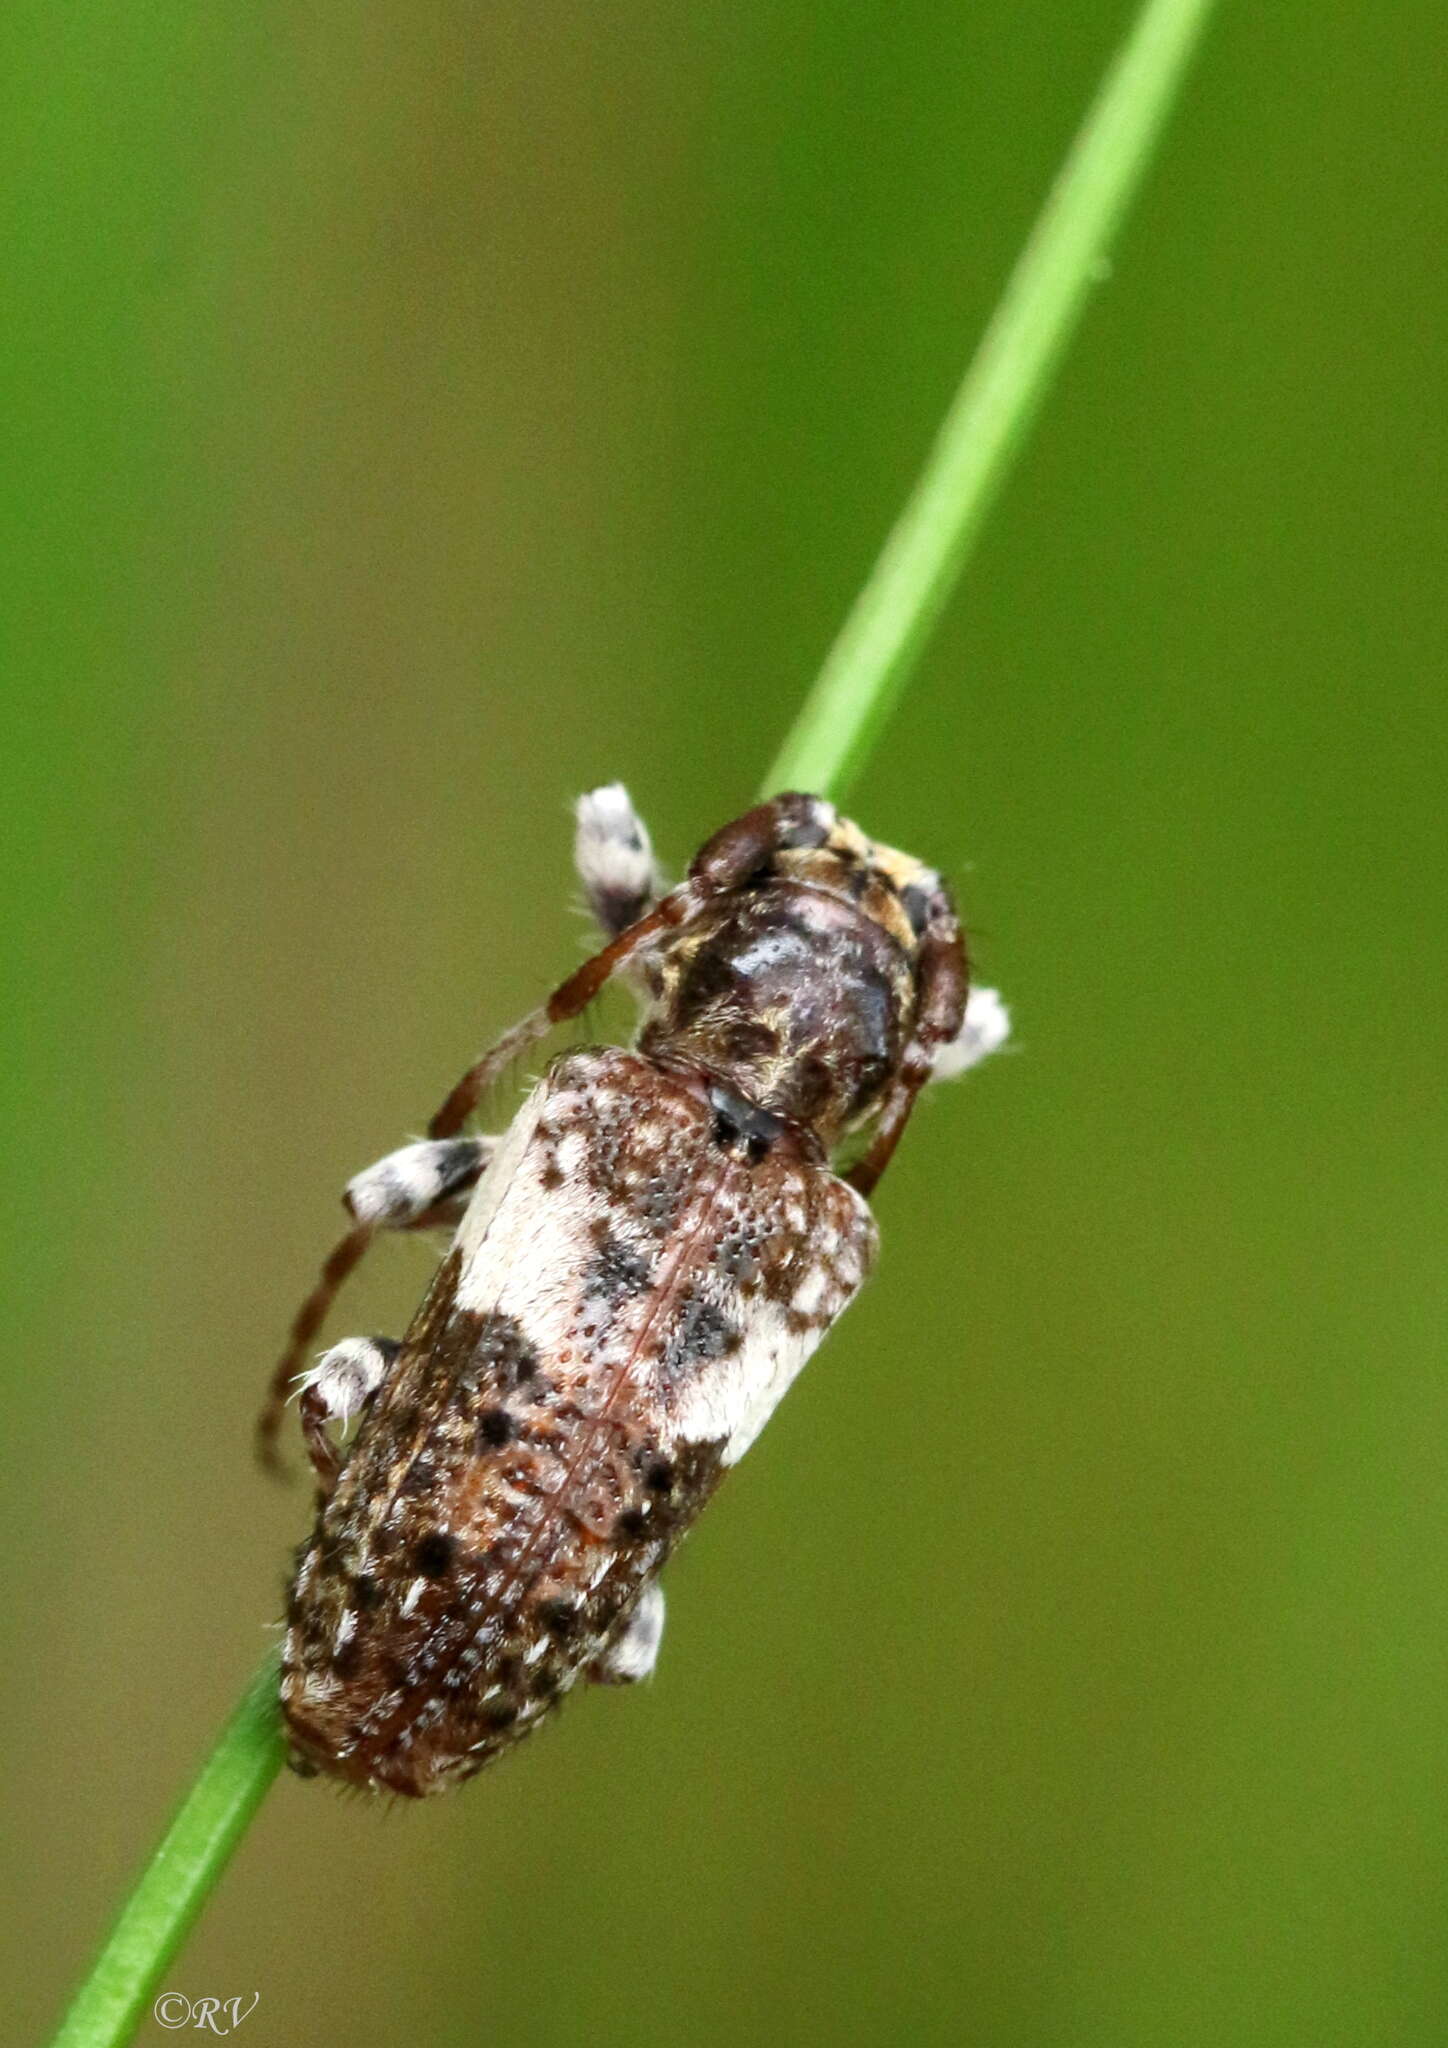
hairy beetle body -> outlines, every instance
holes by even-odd
[[[420,1144],[381,1162],[348,1187],[353,1224],[298,1319],[275,1385],[282,1393],[337,1284],[377,1229],[455,1221],[452,1243],[402,1343],[349,1339],[303,1375],[302,1420],[324,1495],[290,1592],[281,1697],[296,1767],[415,1796],[462,1780],[529,1730],[580,1677],[629,1681],[651,1670],[664,1618],[658,1572],[725,1472],[741,1456],[871,1265],[877,1236],[866,1199],[936,1058],[967,1066],[1004,1037],[1004,1012],[989,991],[967,1017],[965,954],[953,908],[938,875],[866,838],[819,798],[780,797],[714,836],[677,889],[659,896],[647,836],[618,785],[580,804],[579,865],[610,944],[465,1076]],[[558,1056],[501,1140],[457,1135],[499,1067],[627,967],[647,1005],[636,1049],[587,1048]],[[830,1168],[832,1149],[857,1132],[866,1150],[843,1178]],[[327,1431],[356,1411],[361,1420],[345,1449]]]

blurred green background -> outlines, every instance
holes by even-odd
[[[1444,377],[1440,5],[1224,8],[1144,197],[967,583],[852,807],[868,827],[956,874],[983,970],[1015,1003],[1020,1051],[928,1105],[881,1194],[882,1270],[670,1573],[671,1628],[652,1688],[584,1698],[493,1774],[431,1809],[384,1811],[284,1778],[166,1987],[259,1998],[250,2042],[593,2043],[1426,2044],[1448,2039],[1448,1374],[1445,1370]],[[673,865],[746,802],[899,501],[1128,10],[1124,4],[594,5],[17,0],[5,12],[6,584],[8,1345],[6,2033],[40,2035],[262,1649],[306,1503],[254,1474],[247,1430],[283,1324],[334,1228],[341,1182],[420,1123],[473,1051],[578,955],[565,803],[588,783],[625,776]],[[426,1278],[426,1248],[397,1246],[349,1300],[335,1331],[400,1327]]]

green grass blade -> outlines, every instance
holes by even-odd
[[[252,1682],[126,1904],[96,1964],[61,2025],[53,2048],[91,2048],[128,2041],[281,1765],[282,1746],[277,1706],[278,1658],[269,1656]]]
[[[934,443],[915,486],[765,781],[766,793],[790,788],[845,795],[870,752],[967,560],[990,506],[1033,417],[1146,167],[1211,8],[1212,0],[1146,0],[1062,166]]]
[[[864,763],[967,559],[972,542],[1050,379],[1127,204],[1139,183],[1211,6],[1211,0],[1147,0],[1073,145],[948,414],[918,482],[765,780],[766,793],[792,786],[840,796]],[[56,2036],[53,2048],[118,2048],[130,2035],[269,1787],[282,1760],[275,1657],[267,1658],[143,1875]]]

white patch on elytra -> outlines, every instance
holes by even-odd
[[[829,1199],[816,1202],[812,1216],[795,1188],[785,1194],[781,1208],[788,1229],[799,1238],[798,1254],[776,1266],[776,1275],[796,1274],[787,1307],[759,1296],[745,1301],[730,1287],[715,1303],[735,1323],[740,1341],[721,1357],[697,1361],[680,1373],[669,1416],[669,1439],[676,1444],[719,1443],[723,1464],[732,1466],[747,1452],[827,1330],[856,1293],[873,1254],[875,1227],[867,1203],[844,1183],[833,1182]]]
[[[637,1094],[638,1061],[629,1055],[600,1052],[570,1056],[534,1091],[503,1140],[464,1217],[455,1245],[461,1260],[454,1301],[462,1311],[511,1317],[535,1352],[570,1376],[601,1387],[617,1372],[640,1377],[647,1368],[640,1342],[657,1305],[646,1290],[603,1302],[589,1278],[604,1238],[649,1261],[660,1249],[660,1234],[643,1198],[658,1163],[697,1132],[700,1111],[684,1091],[657,1093],[641,1108]],[[593,1161],[601,1123],[612,1133],[621,1183],[637,1167],[641,1199],[609,1199],[596,1183]],[[708,1200],[708,1176],[696,1184],[681,1178],[674,1226],[685,1240]]]
[[[822,1252],[820,1262],[812,1265],[805,1273],[794,1293],[791,1305],[795,1312],[802,1315],[813,1316],[819,1309],[826,1296],[829,1286],[828,1270],[823,1261],[829,1254]]]
[[[818,1343],[823,1331],[811,1326],[795,1334],[788,1329],[783,1312],[771,1304],[753,1312],[741,1343],[733,1356],[697,1368],[680,1391],[671,1417],[670,1438],[676,1444],[721,1443],[723,1464],[732,1465],[747,1451]]]

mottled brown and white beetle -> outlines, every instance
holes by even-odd
[[[280,1414],[293,1385],[322,1500],[290,1593],[280,1692],[295,1768],[417,1797],[461,1781],[526,1733],[578,1678],[628,1682],[652,1670],[664,1620],[659,1570],[727,1469],[743,1454],[872,1263],[877,1236],[867,1201],[926,1079],[966,1069],[1005,1040],[1007,1014],[993,990],[968,993],[965,949],[950,895],[934,871],[867,838],[822,798],[790,793],[760,805],[709,839],[680,886],[661,894],[648,835],[621,784],[588,794],[577,806],[576,863],[608,943],[468,1071],[433,1120],[428,1135],[354,1178],[343,1196],[353,1220],[296,1319],[259,1427],[263,1456],[273,1460]],[[298,1373],[337,1288],[379,1230],[458,1226],[428,1293],[402,1342],[350,1338]],[[645,1016],[634,1047],[570,1050],[554,1060],[502,1138],[461,1135],[490,1083],[550,1026],[573,1017],[622,969],[642,994]],[[856,1133],[864,1150],[842,1178],[830,1169],[831,1152]],[[344,1449],[327,1430],[356,1416],[359,1427]]]

